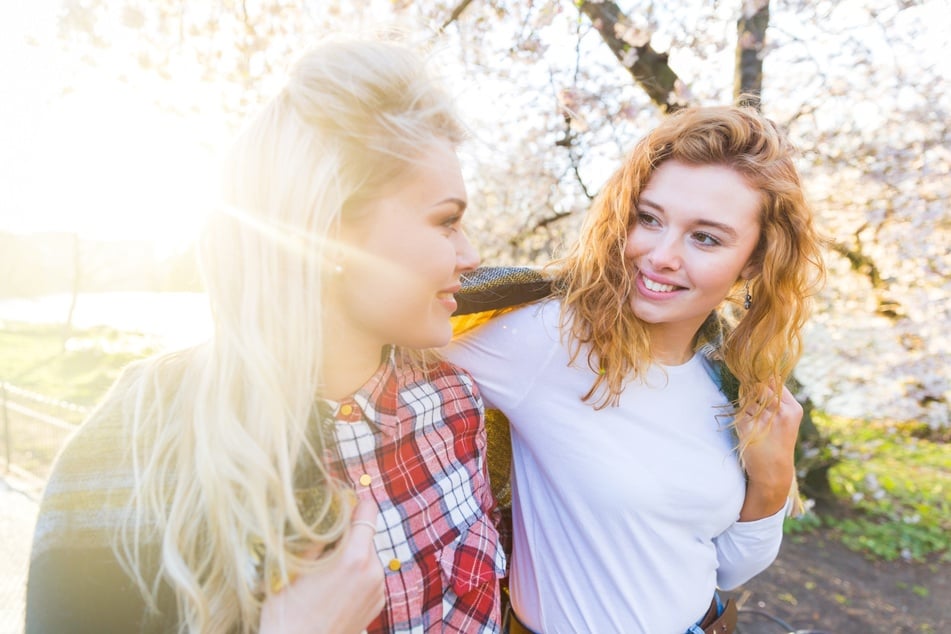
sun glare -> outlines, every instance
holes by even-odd
[[[215,153],[225,129],[220,117],[188,117],[163,111],[149,98],[111,76],[107,69],[94,69],[70,57],[55,45],[56,1],[28,2],[24,0],[0,7],[0,55],[17,63],[7,64],[0,77],[0,98],[6,110],[6,128],[0,131],[0,231],[27,232],[74,232],[87,239],[152,239],[159,250],[173,250],[193,240],[214,194]]]

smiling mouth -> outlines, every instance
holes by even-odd
[[[676,289],[677,287],[672,285],[656,282],[646,277],[642,277],[645,288],[651,291],[658,292],[664,292],[662,293],[670,292]]]

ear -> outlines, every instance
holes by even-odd
[[[762,267],[760,262],[751,260],[746,265],[741,272],[740,277],[741,280],[749,280],[758,275],[761,271]]]

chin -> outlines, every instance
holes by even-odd
[[[658,318],[658,316],[648,311],[643,311],[635,309],[634,308],[633,312],[636,318],[643,322],[647,324],[653,324],[663,320],[662,318]]]
[[[424,347],[431,348],[442,348],[446,346],[450,343],[452,336],[451,328],[444,336],[440,336],[433,339],[432,343]]]

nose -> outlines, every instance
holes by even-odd
[[[674,270],[679,269],[682,263],[682,245],[675,235],[668,233],[658,237],[648,253],[648,260],[654,269],[663,269]]]
[[[461,272],[474,270],[480,263],[481,259],[476,249],[472,244],[464,231],[460,229],[456,234],[456,252],[457,256],[456,263],[456,268]]]

